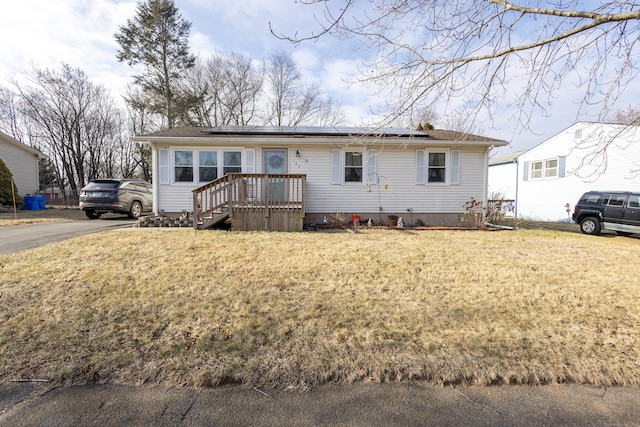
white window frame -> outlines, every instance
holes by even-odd
[[[212,180],[206,181],[200,180],[201,172],[200,174],[202,168],[211,168],[215,167],[216,171],[216,179],[220,177],[220,166],[219,168],[220,159],[219,150],[211,150],[205,149],[203,150],[197,150],[197,164],[198,162],[197,171],[197,183],[211,182]],[[200,163],[201,157],[201,153],[210,153],[215,153],[216,160],[215,165],[203,165]]]
[[[535,181],[535,180],[556,179],[560,177],[560,167],[561,159],[557,157],[542,160],[538,160],[529,162],[529,171],[528,175],[530,180]],[[551,162],[555,162],[555,166],[552,167],[548,165]],[[553,173],[552,176],[548,174]]]
[[[200,166],[199,162],[200,158],[200,152],[217,152],[217,164],[218,178],[223,177],[225,168],[231,165],[224,165],[224,152],[239,152],[241,157],[241,164],[239,166],[242,173],[253,173],[255,170],[255,150],[251,149],[224,147],[209,148],[207,147],[196,148],[192,147],[175,147],[171,149],[169,154],[170,164],[166,165],[167,173],[170,174],[170,183],[173,185],[201,185],[212,181],[200,181]],[[193,177],[192,181],[180,181],[176,180],[175,169],[178,166],[193,167]],[[175,165],[175,153],[181,151],[192,152],[192,163],[190,166],[186,165]],[[162,165],[163,157],[161,154],[161,176],[164,165]]]
[[[434,148],[430,147],[425,149],[416,150],[415,161],[415,181],[417,185],[434,186],[460,185],[461,155],[460,151],[447,148]],[[429,174],[429,160],[430,154],[436,154],[440,154],[444,153],[445,157],[444,174],[444,182],[430,182],[428,178]]]
[[[179,148],[181,149],[173,149],[171,158],[172,162],[172,182],[176,184],[193,184],[196,180],[196,164],[197,151],[192,149]],[[178,180],[176,174],[176,169],[177,167],[191,168],[192,179],[190,181],[182,180]],[[176,164],[176,153],[179,152],[191,153],[191,164]]]
[[[331,170],[330,183],[336,185],[373,185],[377,183],[377,151],[372,149],[362,150],[351,150],[346,148],[344,149],[332,149],[330,154],[331,166]],[[362,177],[361,181],[346,181],[346,159],[347,153],[355,153],[362,158],[362,165],[360,166],[362,173]]]

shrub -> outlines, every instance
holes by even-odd
[[[11,172],[2,159],[0,159],[0,205],[8,204],[11,205],[13,204],[14,196],[17,205],[23,205],[23,201],[18,192],[17,187],[13,181],[13,176]],[[12,189],[12,184],[13,186],[13,192]]]

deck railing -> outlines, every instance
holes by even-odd
[[[207,218],[212,223],[231,217],[235,228],[239,230],[274,229],[281,229],[298,228],[297,224],[304,216],[304,186],[307,175],[275,174],[253,174],[231,173],[193,190],[194,221],[194,228],[200,228]],[[296,222],[295,226],[292,221]]]

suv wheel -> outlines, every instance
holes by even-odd
[[[142,206],[140,202],[136,201],[134,201],[131,206],[130,209],[128,216],[132,219],[137,219],[141,216],[142,212]]]
[[[594,217],[586,217],[581,221],[580,225],[580,229],[582,233],[593,235],[596,235],[600,233],[601,229],[600,223],[598,219]]]
[[[89,219],[98,219],[101,215],[101,213],[89,210],[87,210],[86,209],[85,214]]]

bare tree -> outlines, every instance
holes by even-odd
[[[64,63],[61,70],[35,69],[28,77],[30,84],[21,84],[14,81],[15,93],[18,98],[17,110],[21,117],[20,121],[27,124],[29,143],[38,147],[48,155],[52,163],[57,182],[63,187],[68,187],[75,194],[89,180],[96,177],[117,176],[120,159],[114,142],[122,138],[118,111],[112,98],[104,87],[91,83],[85,73]]]
[[[18,98],[16,94],[7,88],[0,86],[0,130],[20,141],[24,141],[23,129],[21,129],[20,116],[17,107]]]
[[[207,61],[198,61],[195,66],[187,72],[183,82],[185,86],[183,91],[194,94],[194,105],[189,111],[188,123],[204,126],[237,125],[247,125],[255,119],[262,89],[262,72],[256,69],[253,61],[250,57],[234,53],[228,54],[217,53]]]
[[[506,0],[429,0],[423,1],[375,0],[365,3],[348,0],[339,4],[322,0],[298,0],[304,4],[324,7],[324,14],[315,16],[319,26],[317,31],[293,37],[273,32],[296,43],[328,34],[345,38],[358,38],[378,53],[376,60],[365,69],[360,81],[377,83],[382,88],[392,88],[386,94],[389,100],[387,121],[392,121],[416,106],[425,107],[437,105],[443,116],[458,115],[472,116],[483,110],[493,117],[499,105],[508,107],[522,128],[528,128],[532,115],[548,115],[547,107],[555,101],[559,89],[564,85],[583,92],[582,103],[575,116],[597,103],[602,121],[615,106],[615,102],[638,73],[640,48],[639,5],[636,1],[541,0],[522,2]]]
[[[335,125],[340,119],[340,106],[332,103],[332,101],[324,99],[321,91],[317,86],[305,84],[295,63],[289,54],[282,52],[275,52],[266,60],[265,71],[266,86],[265,90],[267,110],[266,123],[277,126],[295,126],[305,124],[317,124],[321,122],[325,125]]]
[[[637,106],[628,106],[625,108],[614,111],[613,116],[613,122],[615,123],[629,125],[640,125],[640,108]]]

